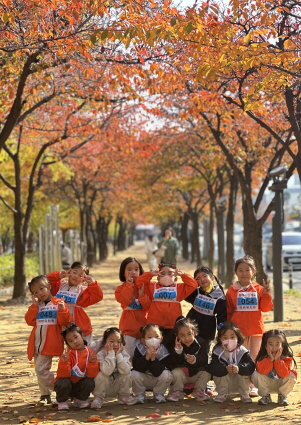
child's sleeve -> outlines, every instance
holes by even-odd
[[[232,296],[231,295],[233,291],[234,290],[230,287],[227,292],[226,294],[226,298],[227,314],[227,320],[230,321],[233,314],[236,306],[234,305]]]
[[[138,296],[138,300],[144,310],[148,311],[150,307],[152,301],[151,300],[148,295],[144,293],[144,294],[139,297]]]
[[[146,373],[149,369],[150,363],[150,361],[146,359],[146,356],[141,354],[137,347],[136,349],[135,347],[134,355],[132,361],[133,365],[133,369],[137,371],[142,373]]]
[[[183,284],[179,284],[177,287],[177,301],[181,301],[185,299],[187,297],[193,292],[197,289],[198,284],[195,279],[191,276],[185,273],[181,276],[182,281],[183,279]]]
[[[212,375],[218,377],[222,377],[227,375],[228,373],[226,364],[220,362],[217,355],[213,353],[211,362],[206,368],[207,371]]]
[[[89,286],[85,289],[83,291],[79,296],[77,300],[76,304],[84,308],[95,304],[103,299],[103,292],[101,288],[98,283],[95,280],[92,284],[88,285]]]
[[[253,360],[251,358],[249,353],[245,353],[242,357],[241,360],[238,365],[239,369],[238,373],[242,376],[251,376],[255,369],[255,364]]]
[[[141,288],[143,284],[147,284],[150,283],[153,276],[151,273],[152,272],[146,272],[136,278],[135,285],[139,288]]]
[[[107,351],[103,349],[98,352],[97,357],[99,364],[99,368],[102,373],[106,376],[110,376],[114,371],[116,367],[116,358],[114,350],[110,350],[109,352],[105,352]]]
[[[58,365],[57,374],[57,378],[69,378],[71,375],[71,365],[70,360],[68,360],[65,362],[64,363],[60,357],[60,359]]]
[[[271,294],[264,294],[263,291],[263,287],[259,286],[259,309],[263,312],[268,312],[274,307]]]
[[[196,357],[196,361],[195,366],[200,367],[204,367],[208,365],[208,346],[204,340],[201,344],[201,347],[198,353],[195,357]]]
[[[226,299],[218,299],[216,303],[214,313],[216,314],[217,324],[221,323],[225,323],[223,322],[227,321],[227,306]]]
[[[59,290],[61,282],[60,271],[55,271],[46,275],[47,278],[50,283],[51,287],[51,293],[54,297],[56,295]]]
[[[97,357],[93,363],[92,361],[92,363],[88,361],[87,365],[86,372],[87,377],[91,378],[95,378],[99,372],[99,365]],[[89,352],[89,356],[94,355],[92,354],[96,355],[95,354],[92,349],[88,348]]]
[[[30,326],[35,326],[36,324],[36,319],[38,312],[38,306],[33,304],[34,305],[29,306],[27,313],[25,315],[25,319],[26,323]]]
[[[277,374],[281,377],[284,378],[288,376],[290,374],[291,370],[291,364],[293,359],[291,357],[287,357],[283,359],[281,359],[281,358],[276,361],[273,362],[273,364]]]
[[[115,298],[117,301],[118,302],[123,305],[130,305],[132,301],[134,292],[134,286],[130,283],[124,282],[126,283],[124,283],[116,288],[115,293]]]
[[[189,296],[185,298],[185,301],[193,305],[196,297],[197,295],[197,290],[196,290],[192,292]]]
[[[130,357],[128,353],[124,350],[122,350],[124,351],[116,355],[116,361],[118,372],[122,374],[126,374],[130,373],[131,367]]]
[[[273,367],[273,363],[269,357],[268,357],[261,360],[256,363],[256,369],[259,373],[263,375],[267,375],[272,371]]]

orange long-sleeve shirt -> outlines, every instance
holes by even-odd
[[[139,289],[135,286],[129,283],[125,282],[116,288],[115,293],[115,299],[120,303],[123,310],[120,319],[119,324],[119,328],[123,333],[123,334],[132,336],[136,338],[141,338],[140,328],[146,326],[146,315],[151,303],[151,301],[147,294],[139,295]],[[143,309],[127,309],[132,303],[134,299],[137,299],[141,305]]]
[[[103,299],[103,292],[98,283],[95,281],[86,288],[81,287],[79,295],[74,306],[70,309],[73,317],[73,321],[80,327],[84,335],[88,335],[92,333],[92,326],[91,321],[88,315],[83,309],[87,307],[97,303]],[[59,290],[66,284],[61,280],[59,270],[46,275],[51,285],[51,294],[56,295]],[[74,287],[74,292],[78,291],[79,287]],[[70,290],[72,293],[72,286]]]
[[[182,311],[180,302],[182,301],[196,289],[198,285],[195,279],[194,279],[189,275],[185,273],[181,276],[183,283],[177,283],[168,288],[176,288],[177,293],[176,300],[177,302],[163,302],[154,300],[154,290],[165,287],[157,282],[152,282],[151,280],[153,276],[150,272],[146,272],[137,278],[135,284],[137,287],[141,287],[144,283],[144,291],[148,296],[151,301],[151,303],[147,317],[147,323],[153,323],[162,326],[166,329],[172,329],[178,316],[182,315]]]
[[[53,356],[61,356],[63,352],[64,346],[63,338],[61,334],[62,326],[67,326],[72,321],[72,317],[67,307],[62,310],[58,309],[57,312],[57,324],[41,325],[37,325],[37,317],[39,310],[39,305],[31,305],[25,315],[26,322],[29,326],[33,326],[28,342],[27,350],[28,358],[30,361],[34,356],[36,346],[39,354]],[[60,300],[61,299],[53,297],[50,304],[57,305]],[[44,307],[44,303],[40,305]]]
[[[249,287],[245,292],[257,292],[258,296],[258,311],[236,311],[237,305],[237,295],[239,291],[235,289],[231,286],[228,290],[226,294],[227,310],[227,320],[233,322],[239,327],[241,331],[244,336],[261,336],[264,331],[264,325],[262,312],[268,312],[273,308],[273,304],[271,294],[263,294],[263,287],[256,282],[252,282],[252,283]]]
[[[60,378],[67,378],[73,382],[77,382],[83,378],[76,376],[72,375],[72,368],[77,364],[81,372],[85,372],[85,375],[90,378],[95,378],[99,371],[99,365],[97,357],[94,362],[90,363],[86,356],[94,355],[92,348],[87,345],[86,349],[81,350],[77,350],[69,349],[69,355],[68,360],[65,362],[60,358],[56,377],[54,381],[55,382]],[[76,358],[76,351],[77,353],[78,360]]]
[[[293,359],[290,357],[283,358],[279,358],[278,360],[273,362],[273,361],[268,357],[261,360],[256,363],[256,369],[259,373],[263,375],[267,375],[274,369],[279,377],[284,378],[286,377],[292,372],[296,374],[296,372],[291,370],[291,366]]]

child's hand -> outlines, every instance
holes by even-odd
[[[61,359],[63,362],[67,362],[69,358],[70,351],[67,351],[67,349],[64,349],[64,351],[61,357]]]
[[[86,275],[84,279],[84,280],[88,285],[88,286],[93,283],[94,283],[94,278],[93,280],[92,276],[88,275]]]
[[[239,369],[237,365],[231,364],[233,365],[228,365],[227,368],[228,373],[238,373]]]
[[[131,273],[129,273],[126,279],[126,282],[132,284],[134,283],[134,279]]]
[[[67,277],[68,276],[68,272],[66,270],[62,270],[60,273],[60,278],[63,279]]]
[[[175,344],[175,348],[177,349],[181,349],[183,348],[179,338],[177,337],[176,336]]]
[[[113,344],[109,342],[108,341],[105,345],[105,348],[107,352],[114,350],[113,349]]]
[[[32,296],[32,304],[34,305],[38,305],[39,301],[38,298],[36,298],[33,294]]]
[[[194,364],[196,360],[194,355],[187,354],[186,357],[187,362],[190,364]]]
[[[274,361],[280,360],[278,359],[281,357],[283,349],[283,347],[280,347],[277,351],[274,356]]]
[[[154,276],[159,276],[160,275],[160,271],[157,269],[155,270],[150,271],[151,275]]]
[[[174,274],[176,276],[183,276],[184,274],[185,273],[178,269],[175,269]]]
[[[96,361],[97,357],[98,356],[94,353],[91,354],[90,352],[89,357],[89,363],[94,363]]]
[[[274,354],[273,356],[271,347],[267,346],[266,348],[267,352],[267,354],[273,363],[274,359]]]
[[[151,358],[151,353],[152,355],[151,348],[151,347],[147,349],[146,352],[145,357],[146,355],[146,360],[150,360]]]
[[[153,361],[156,359],[156,351],[155,347],[150,347],[150,360]]]
[[[64,310],[65,308],[65,301],[64,303],[65,298],[63,296],[58,303],[58,309],[60,310]]]
[[[144,283],[141,288],[138,289],[138,295],[140,298],[143,294],[144,296]]]
[[[270,293],[271,290],[269,284],[270,286],[270,281],[265,282],[264,278],[262,282],[263,286],[263,294],[265,294],[265,295]]]
[[[116,357],[117,355],[117,354],[121,353],[123,351],[124,347],[122,343],[119,343],[119,346],[117,351],[116,352]]]

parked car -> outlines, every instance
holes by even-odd
[[[288,268],[289,261],[290,262],[295,265],[301,265],[301,232],[288,231],[282,233],[282,250],[283,264],[283,268]],[[272,246],[272,236],[267,244],[266,251],[266,266],[268,270],[272,267],[273,263]]]

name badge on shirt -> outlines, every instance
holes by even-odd
[[[79,295],[80,294],[76,292],[72,292],[59,290],[56,295],[56,297],[60,298],[64,297],[64,300],[66,304],[76,304],[77,299]]]
[[[85,370],[83,373],[78,366],[79,365],[75,365],[75,367],[74,365],[71,371],[71,375],[74,376],[76,376],[82,378],[86,377]]]
[[[167,302],[178,302],[176,298],[177,298],[177,287],[175,286],[171,287],[164,287],[156,289],[155,288],[154,295],[154,301]]]
[[[137,299],[133,299],[132,303],[124,309],[127,310],[138,310],[143,309],[141,305]]]
[[[236,311],[258,311],[258,294],[255,290],[255,292],[250,292],[238,291],[237,296],[237,302]]]
[[[56,325],[57,323],[57,314],[58,306],[50,303],[48,305],[44,306],[39,306],[39,311],[36,318],[36,324],[39,325]]]
[[[213,299],[201,294],[198,294],[194,302],[193,308],[200,313],[207,315],[212,316],[214,315],[214,311],[217,300],[218,299]]]

